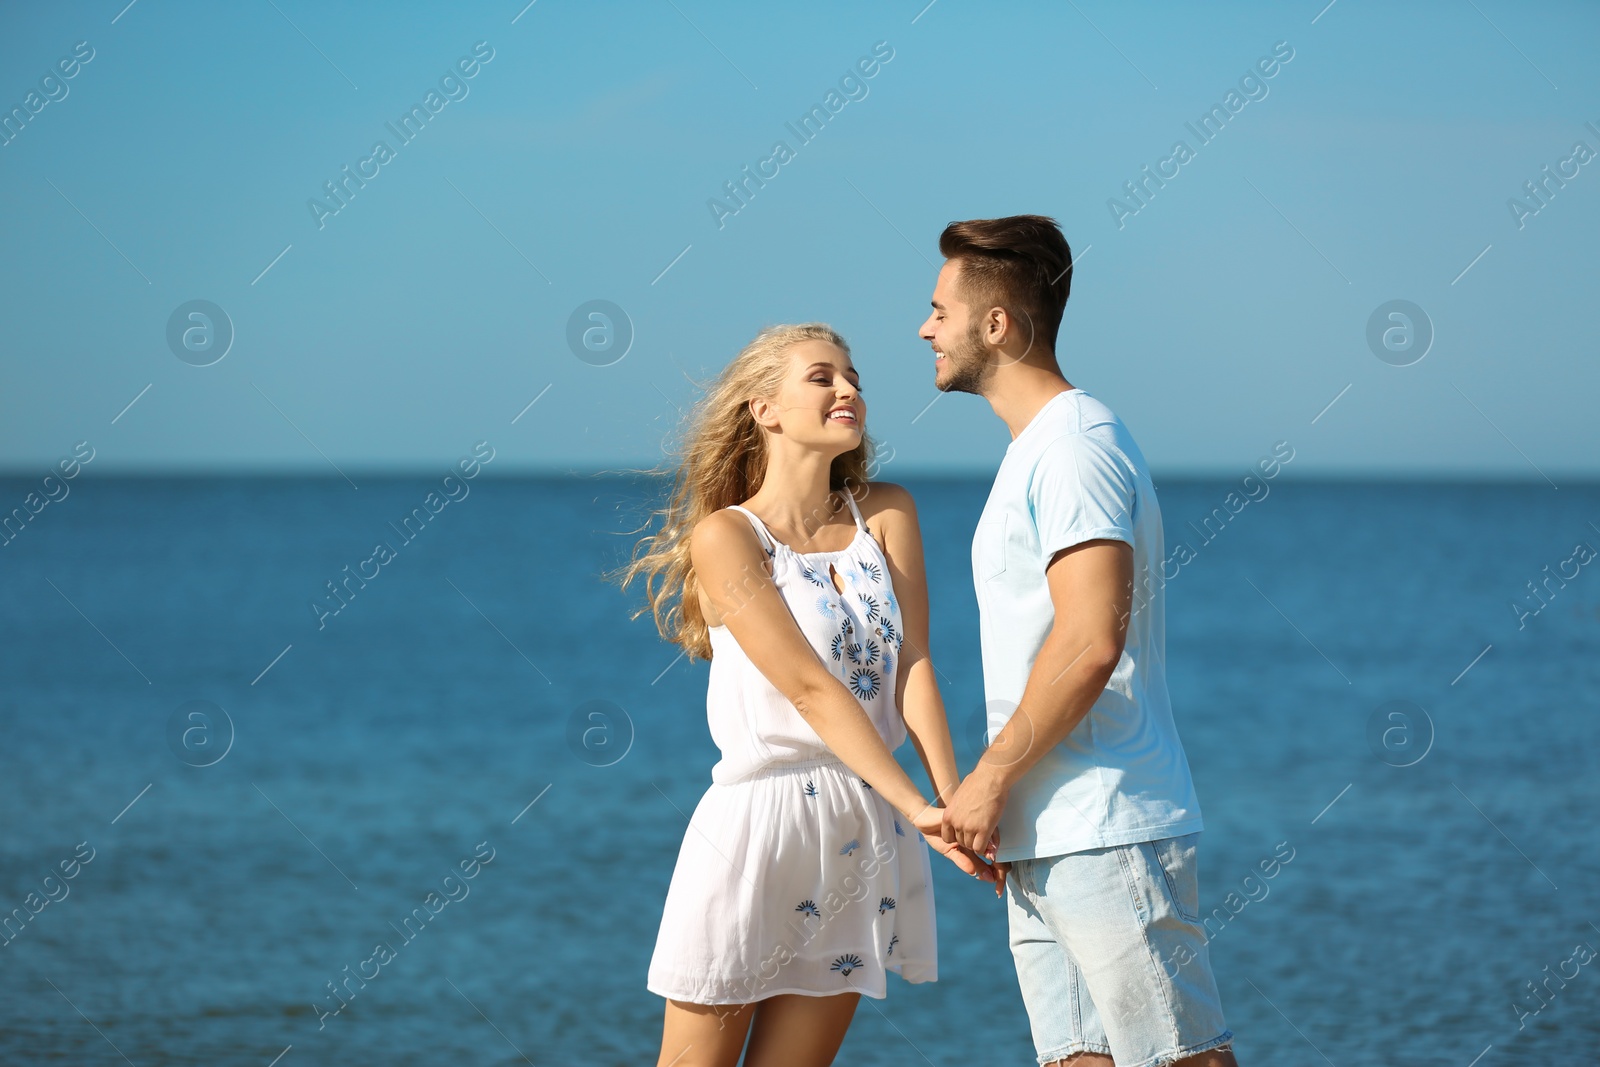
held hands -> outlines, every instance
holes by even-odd
[[[999,843],[998,831],[992,824],[986,836],[953,830],[950,819],[951,810],[930,805],[913,818],[913,822],[934,851],[944,856],[966,873],[994,885],[997,897],[1003,895],[1009,864],[992,862]],[[981,849],[974,846],[978,840],[983,842]],[[999,823],[997,809],[993,823]],[[955,797],[960,797],[962,791],[958,789]],[[1000,803],[1003,808],[1003,794]]]
[[[1007,787],[980,762],[973,772],[961,781],[944,812],[943,839],[977,851],[984,851],[991,859],[997,828],[1007,800]]]
[[[930,805],[912,820],[932,849],[953,862],[958,868],[972,876],[991,882],[997,880],[994,868],[973,852],[957,844],[945,841],[942,835],[944,824],[944,809]]]
[[[944,841],[938,834],[925,835],[929,846],[949,859],[960,869],[971,875],[994,885],[997,897],[1003,895],[1009,863],[986,863],[984,858],[963,846]],[[992,856],[994,847],[999,843],[997,837],[984,855]]]
[[[980,853],[991,863],[989,880],[995,883],[997,896],[1002,894],[1009,863],[993,862],[999,843],[998,825],[1007,799],[1007,787],[980,762],[973,772],[961,781],[943,814],[942,838],[947,845],[962,849],[970,855]]]

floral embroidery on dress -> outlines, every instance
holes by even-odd
[[[877,696],[881,689],[881,681],[876,671],[863,667],[855,670],[850,677],[850,688],[855,695],[865,700]]]
[[[840,972],[842,976],[849,976],[853,970],[863,966],[863,960],[856,954],[847,954],[837,957],[832,965],[831,969]]]
[[[894,948],[898,943],[899,941],[898,935],[893,935],[891,938],[886,955],[892,956]]]
[[[859,599],[865,611],[865,618],[867,622],[874,622],[879,618],[881,609],[877,599],[869,595],[862,595]]]
[[[841,632],[834,635],[830,644],[830,649],[832,657],[835,661],[841,661],[845,645],[845,633]]]
[[[813,900],[808,899],[801,902],[794,910],[798,912],[806,914],[812,917],[821,917],[820,910]]]
[[[848,856],[852,855],[854,851],[860,847],[860,843],[859,839],[853,839],[839,850],[840,855]]]
[[[870,639],[865,642],[864,658],[859,661],[866,666],[872,666],[877,662],[880,652],[879,647],[875,641]]]
[[[831,619],[835,618],[837,614],[833,601],[827,594],[821,594],[816,601],[816,607],[819,614],[826,618]]]
[[[891,897],[885,896],[880,899],[878,911],[882,914],[896,907],[896,900]]]
[[[896,628],[891,620],[886,615],[876,628],[876,632],[888,643],[895,644],[898,649],[901,638]]]
[[[899,836],[905,836],[905,832],[897,818],[894,822],[894,827],[895,833]]]
[[[858,664],[862,662],[861,655],[864,647],[859,643],[852,642],[845,647],[845,651],[851,661]]]
[[[813,567],[807,564],[803,564],[801,571],[804,578],[819,587],[826,587],[827,583],[823,576],[818,573]]]
[[[877,564],[870,561],[862,561],[858,566],[861,573],[872,580],[875,583],[881,584],[883,579],[883,574],[882,569]]]
[[[807,797],[818,797],[818,792],[813,780],[808,779],[803,789],[803,794]]]

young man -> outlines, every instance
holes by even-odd
[[[1125,426],[1108,407],[1063,378],[1053,350],[1071,279],[1071,251],[1053,219],[1031,215],[952,223],[941,235],[942,266],[920,336],[934,347],[936,388],[982,395],[1013,435],[977,528],[972,550],[991,744],[946,808],[944,836],[982,853],[998,828],[997,864],[1006,870],[1010,943],[1040,1063],[1137,1067],[1174,1064],[1231,1067],[1235,1064],[1199,917],[1196,846],[1202,822],[1190,772],[1171,712],[1164,674],[1163,532],[1158,503],[1144,458]]]

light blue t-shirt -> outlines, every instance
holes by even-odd
[[[1182,835],[1202,829],[1201,815],[1186,757],[1172,716],[1164,669],[1163,527],[1145,459],[1124,425],[1108,407],[1077,387],[1052,397],[1009,445],[973,538],[972,561],[978,604],[989,739],[995,738],[1014,712],[1055,615],[1044,570],[1056,551],[1093,539],[1115,539],[1132,544],[1135,589],[1124,651],[1103,693],[1069,736],[1040,759],[1012,789],[1000,825],[999,861],[1033,858]]]

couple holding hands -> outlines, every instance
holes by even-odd
[[[1040,1065],[1234,1065],[1199,913],[1196,850],[1202,822],[1189,768],[1173,719],[1164,674],[1164,598],[1156,574],[1164,551],[1161,515],[1145,459],[1113,411],[1061,375],[1054,344],[1071,283],[1071,250],[1053,219],[1027,215],[951,223],[939,240],[944,259],[920,336],[932,345],[937,389],[983,396],[1012,435],[971,543],[990,745],[962,779],[932,663],[922,537],[912,496],[900,485],[873,481],[862,382],[843,337],[821,323],[766,328],[729,363],[687,419],[664,520],[619,573],[624,586],[641,576],[661,636],[709,662],[708,722],[721,757],[683,837],[646,986],[667,1000],[659,1067],[831,1064],[862,995],[884,998],[888,970],[914,983],[938,978],[929,847],[1004,897],[1014,964]],[[910,736],[934,791],[930,801],[891,754]]]

